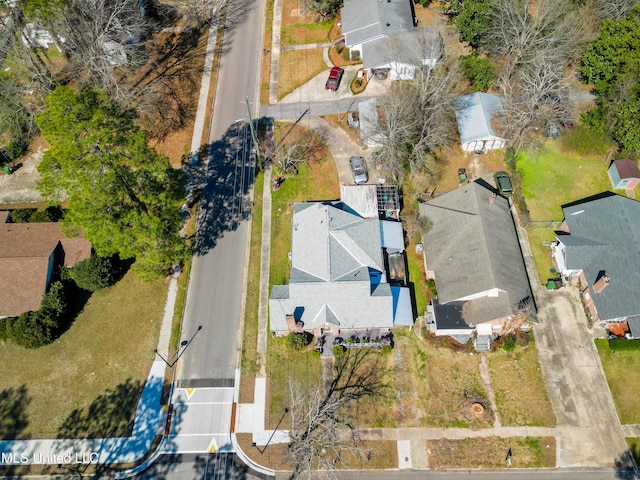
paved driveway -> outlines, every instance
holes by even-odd
[[[330,70],[329,68],[289,94],[284,97],[279,103],[300,103],[320,101],[334,100],[351,97],[356,97],[351,92],[349,87],[351,82],[355,77],[362,65],[354,65],[344,67],[345,72],[339,87],[337,91],[330,91],[325,89],[325,84]],[[369,82],[365,90],[360,95],[373,96],[378,96],[383,94],[387,91],[390,84],[390,79],[380,80],[373,78]]]
[[[557,420],[560,432],[557,467],[601,467],[612,466],[624,456],[627,448],[619,420],[593,340],[587,329],[586,318],[581,310],[576,287],[568,287],[561,290],[546,293],[540,301],[540,324],[535,328],[536,344],[549,395]]]

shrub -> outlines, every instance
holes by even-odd
[[[343,355],[345,351],[345,347],[341,345],[337,345],[332,347],[333,356],[338,357]]]
[[[304,349],[310,342],[313,336],[305,332],[291,332],[286,338],[287,344],[290,349],[294,351],[298,351]]]
[[[506,351],[513,351],[515,348],[517,344],[516,338],[514,335],[510,334],[505,337],[503,343],[502,348]]]
[[[79,288],[91,292],[95,291],[113,284],[115,280],[115,269],[111,258],[93,256],[64,271],[63,276],[69,278],[74,281]]]
[[[66,298],[64,285],[60,282],[54,282],[47,293],[43,297],[39,311],[25,312],[18,317],[14,317],[6,320],[2,328],[5,338],[10,338],[17,344],[27,348],[36,348],[50,343],[55,339],[58,332],[59,322],[61,318],[66,312]]]
[[[20,157],[27,151],[28,145],[24,140],[12,140],[8,145],[6,149],[6,154],[11,161],[18,159]]]
[[[384,354],[390,354],[392,351],[392,347],[389,345],[383,345],[381,348],[381,352]]]
[[[352,50],[350,55],[351,61],[355,61],[354,62],[360,61],[360,51],[356,50]]]
[[[12,210],[10,215],[10,219],[12,223],[28,223],[32,215],[36,213],[36,209],[15,209],[17,210]]]
[[[342,59],[346,62],[348,62],[350,59],[350,49],[345,47],[342,51],[341,53]]]
[[[495,84],[495,68],[488,58],[479,56],[475,51],[473,54],[463,57],[461,66],[465,75],[470,82],[473,89],[477,91],[485,91]]]
[[[563,132],[559,139],[559,143],[562,150],[574,152],[580,155],[596,154],[601,155],[606,154],[611,145],[611,141],[603,131],[596,128],[592,128],[585,124],[580,124],[572,129]]]

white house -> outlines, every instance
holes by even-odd
[[[462,149],[469,152],[503,148],[507,140],[495,132],[502,130],[500,124],[501,120],[504,116],[504,108],[500,97],[481,92],[460,97],[456,103],[456,116]]]

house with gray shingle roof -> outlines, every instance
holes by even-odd
[[[419,214],[423,227],[423,248],[427,277],[435,280],[437,297],[429,308],[430,316],[430,327],[437,335],[462,336],[476,332],[483,335],[502,334],[504,329],[523,308],[535,307],[508,200],[495,194],[494,190],[482,181],[469,183],[419,205]]]
[[[626,323],[636,325],[636,333],[640,336],[638,321],[640,317],[640,202],[620,195],[607,192],[599,195],[563,206],[564,220],[562,229],[566,234],[556,236],[557,241],[552,247],[552,256],[558,271],[567,276],[578,276],[581,286],[582,298],[589,314],[593,320],[605,323]]]
[[[345,0],[341,13],[342,26],[346,46],[352,51],[358,51],[363,61],[364,68],[370,70],[386,70],[392,80],[413,79],[418,66],[425,65],[433,67],[442,56],[444,51],[442,38],[435,29],[424,27],[417,28],[413,3],[408,0]]]
[[[310,202],[294,204],[292,223],[291,268],[289,284],[273,286],[270,297],[270,329],[277,334],[283,335],[293,331],[307,331],[319,336],[330,331],[334,335],[375,329],[383,333],[398,325],[412,325],[414,320],[409,289],[394,279],[388,268],[389,257],[404,252],[402,223],[361,217],[340,202]]]
[[[498,96],[481,92],[477,92],[472,94],[460,97],[457,101],[455,107],[455,112],[462,149],[469,152],[503,148],[507,140],[501,136],[503,128],[501,124],[504,117],[504,109],[502,101]]]
[[[441,36],[437,30],[426,27],[420,27],[391,36],[382,37],[363,44],[362,51],[363,67],[369,71],[378,70],[388,70],[391,80],[406,80],[413,79],[417,70],[421,65],[433,68],[442,57],[444,53],[444,44]]]
[[[366,43],[381,38],[403,33],[415,27],[415,15],[413,9],[413,3],[409,0],[345,0],[341,13],[341,20],[346,46],[352,50],[359,50],[362,54],[362,46]]]

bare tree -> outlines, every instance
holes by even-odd
[[[503,66],[498,83],[502,90],[506,91],[512,78],[518,69],[543,51],[552,52],[555,57],[564,62],[571,58],[576,58],[581,51],[580,47],[588,39],[576,10],[565,0],[540,0],[534,4],[525,0],[493,0],[489,13],[489,28],[483,37],[484,41],[483,45],[493,54],[503,60]]]
[[[280,141],[276,144],[272,136],[272,132],[268,135],[264,136],[260,143],[263,157],[270,158],[274,165],[274,172],[276,175],[284,178],[294,176],[299,172],[299,165],[307,162],[325,145],[325,141],[319,132],[314,132],[305,128],[293,125]]]
[[[640,0],[588,0],[586,3],[586,7],[591,10],[592,10],[599,20],[609,19],[618,21],[625,17],[634,7],[640,4]]]
[[[403,82],[394,84],[386,95],[380,99],[380,108],[381,112],[380,129],[385,140],[381,158],[395,180],[400,180],[404,174],[405,170],[414,171],[432,167],[434,162],[432,155],[435,148],[447,144],[454,135],[455,125],[452,105],[455,94],[455,87],[459,73],[455,65],[451,63],[435,67],[425,65],[417,69],[415,79],[411,82]]]
[[[289,413],[291,422],[290,441],[286,456],[295,465],[290,480],[301,477],[310,478],[313,471],[319,469],[328,472],[336,469],[342,462],[345,452],[358,456],[364,453],[357,430],[353,426],[353,414],[357,403],[365,399],[383,398],[389,394],[389,387],[386,382],[387,368],[384,357],[370,349],[347,349],[344,355],[335,358],[333,379],[327,386],[315,385],[308,390],[298,382],[290,381]]]
[[[142,64],[145,59],[141,41],[144,33],[145,22],[142,16],[142,11],[137,0],[68,0],[62,15],[58,15],[52,27],[58,36],[64,39],[63,48],[69,61],[69,70],[77,74],[76,78],[90,87],[104,90],[116,98],[123,85],[117,79],[127,75],[129,68]],[[115,73],[119,70],[120,74]]]
[[[567,123],[571,120],[563,117],[569,115],[568,100],[569,81],[565,76],[565,64],[555,56],[554,51],[542,50],[519,70],[507,87],[504,97],[506,109],[506,129],[512,145],[517,151],[522,144],[530,128],[539,129],[544,127],[547,121]]]
[[[213,19],[218,19],[223,11],[229,4],[231,0],[186,0],[184,5],[188,18],[196,23],[198,29],[199,28]]]

